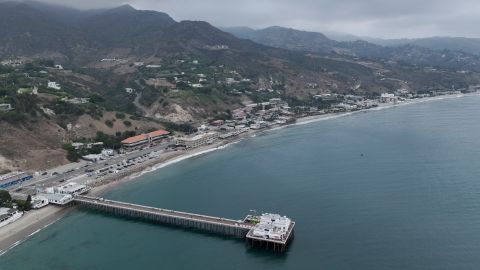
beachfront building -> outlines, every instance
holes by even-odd
[[[105,157],[110,157],[115,155],[115,151],[112,149],[103,149],[101,152],[101,154]]]
[[[24,172],[18,171],[14,172],[13,172],[6,174],[0,176],[0,189],[4,189],[20,184],[33,178],[33,176]]]
[[[131,149],[140,148],[150,144],[156,141],[166,138],[170,135],[170,132],[163,130],[158,130],[146,134],[142,134],[132,137],[126,139],[121,142],[123,147],[127,149]]]
[[[267,122],[265,121],[256,121],[255,123],[250,125],[250,129],[254,130],[258,130],[266,128],[269,126]]]
[[[82,156],[82,159],[95,163],[105,159],[105,156],[101,154],[90,154],[88,155]]]
[[[31,205],[33,209],[38,209],[48,205],[49,204],[49,200],[44,196],[40,195],[35,195],[31,197]]]
[[[208,144],[210,144],[217,140],[219,137],[218,133],[214,132],[207,132],[209,133],[204,133],[200,134],[190,137],[183,137],[177,138],[176,143],[177,146],[182,146],[188,148],[194,148],[202,146]]]
[[[67,184],[59,186],[54,188],[54,193],[63,194],[76,195],[80,195],[86,193],[91,189],[85,185],[79,184],[72,182]]]
[[[397,99],[394,94],[386,93],[382,93],[380,97],[380,102],[383,103],[391,103],[396,101]]]
[[[46,198],[50,204],[61,205],[65,205],[73,201],[73,196],[69,194],[49,193],[39,193],[38,195]]]

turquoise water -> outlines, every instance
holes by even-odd
[[[480,269],[480,129],[478,117],[480,113],[480,96],[431,102],[357,114],[268,132],[221,150],[175,164],[144,176],[110,193],[109,198],[166,208],[238,219],[242,218],[252,209],[289,215],[297,222],[295,239],[287,253],[283,255],[257,250],[249,250],[242,241],[82,211],[76,212],[41,232],[0,258],[0,270],[127,269],[399,269]]]

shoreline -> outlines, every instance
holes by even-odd
[[[158,158],[147,161],[143,164],[134,167],[120,174],[107,176],[95,183],[90,192],[91,196],[101,196],[113,190],[123,184],[134,180],[145,174],[153,172],[165,167],[193,157],[200,156],[218,150],[224,149],[245,139],[265,132],[269,132],[288,127],[313,123],[352,115],[363,112],[374,111],[427,102],[449,99],[476,96],[480,95],[480,93],[470,93],[472,94],[450,95],[440,96],[417,99],[412,100],[395,104],[383,104],[378,107],[350,112],[334,113],[302,117],[297,119],[295,123],[280,126],[276,126],[256,131],[250,131],[239,135],[239,136],[190,150],[181,150],[168,153]],[[13,223],[0,228],[0,257],[9,251],[27,240],[32,236],[54,223],[75,210],[75,207],[67,207],[65,208],[49,205],[43,208],[26,212],[23,217]]]
[[[32,236],[51,225],[75,210],[75,206],[62,207],[60,206],[49,205],[40,209],[31,210],[24,213],[23,217],[12,223],[0,228],[0,257],[17,246],[26,241]],[[228,140],[201,147],[188,151],[179,151],[170,153],[165,156],[152,160],[130,170],[120,175],[107,177],[98,182],[99,185],[95,186],[90,190],[89,195],[98,197],[110,192],[121,185],[133,181],[147,173],[153,172],[172,164],[180,162],[187,159],[225,148],[247,137],[252,133],[240,134],[235,140]]]

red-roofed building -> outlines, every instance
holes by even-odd
[[[160,139],[167,138],[170,133],[170,132],[163,130],[158,130],[146,134],[142,134],[128,138],[124,140],[121,142],[124,148],[132,148],[144,146],[145,144],[149,144]]]
[[[156,130],[158,131],[154,131],[147,134],[150,138],[157,138],[167,136],[171,133],[170,132],[163,130]]]

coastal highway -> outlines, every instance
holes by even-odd
[[[13,188],[13,190],[17,190],[21,188],[26,188],[35,186],[40,187],[48,187],[60,184],[76,178],[80,178],[86,175],[85,169],[96,171],[102,168],[122,162],[126,160],[138,157],[155,152],[160,155],[163,153],[171,151],[166,149],[171,142],[166,141],[144,149],[114,156],[112,158],[96,163],[87,162],[83,161],[78,163],[73,163],[55,168],[49,170],[47,176],[35,176],[32,180],[27,182],[22,186]],[[51,175],[55,173],[58,174]]]

